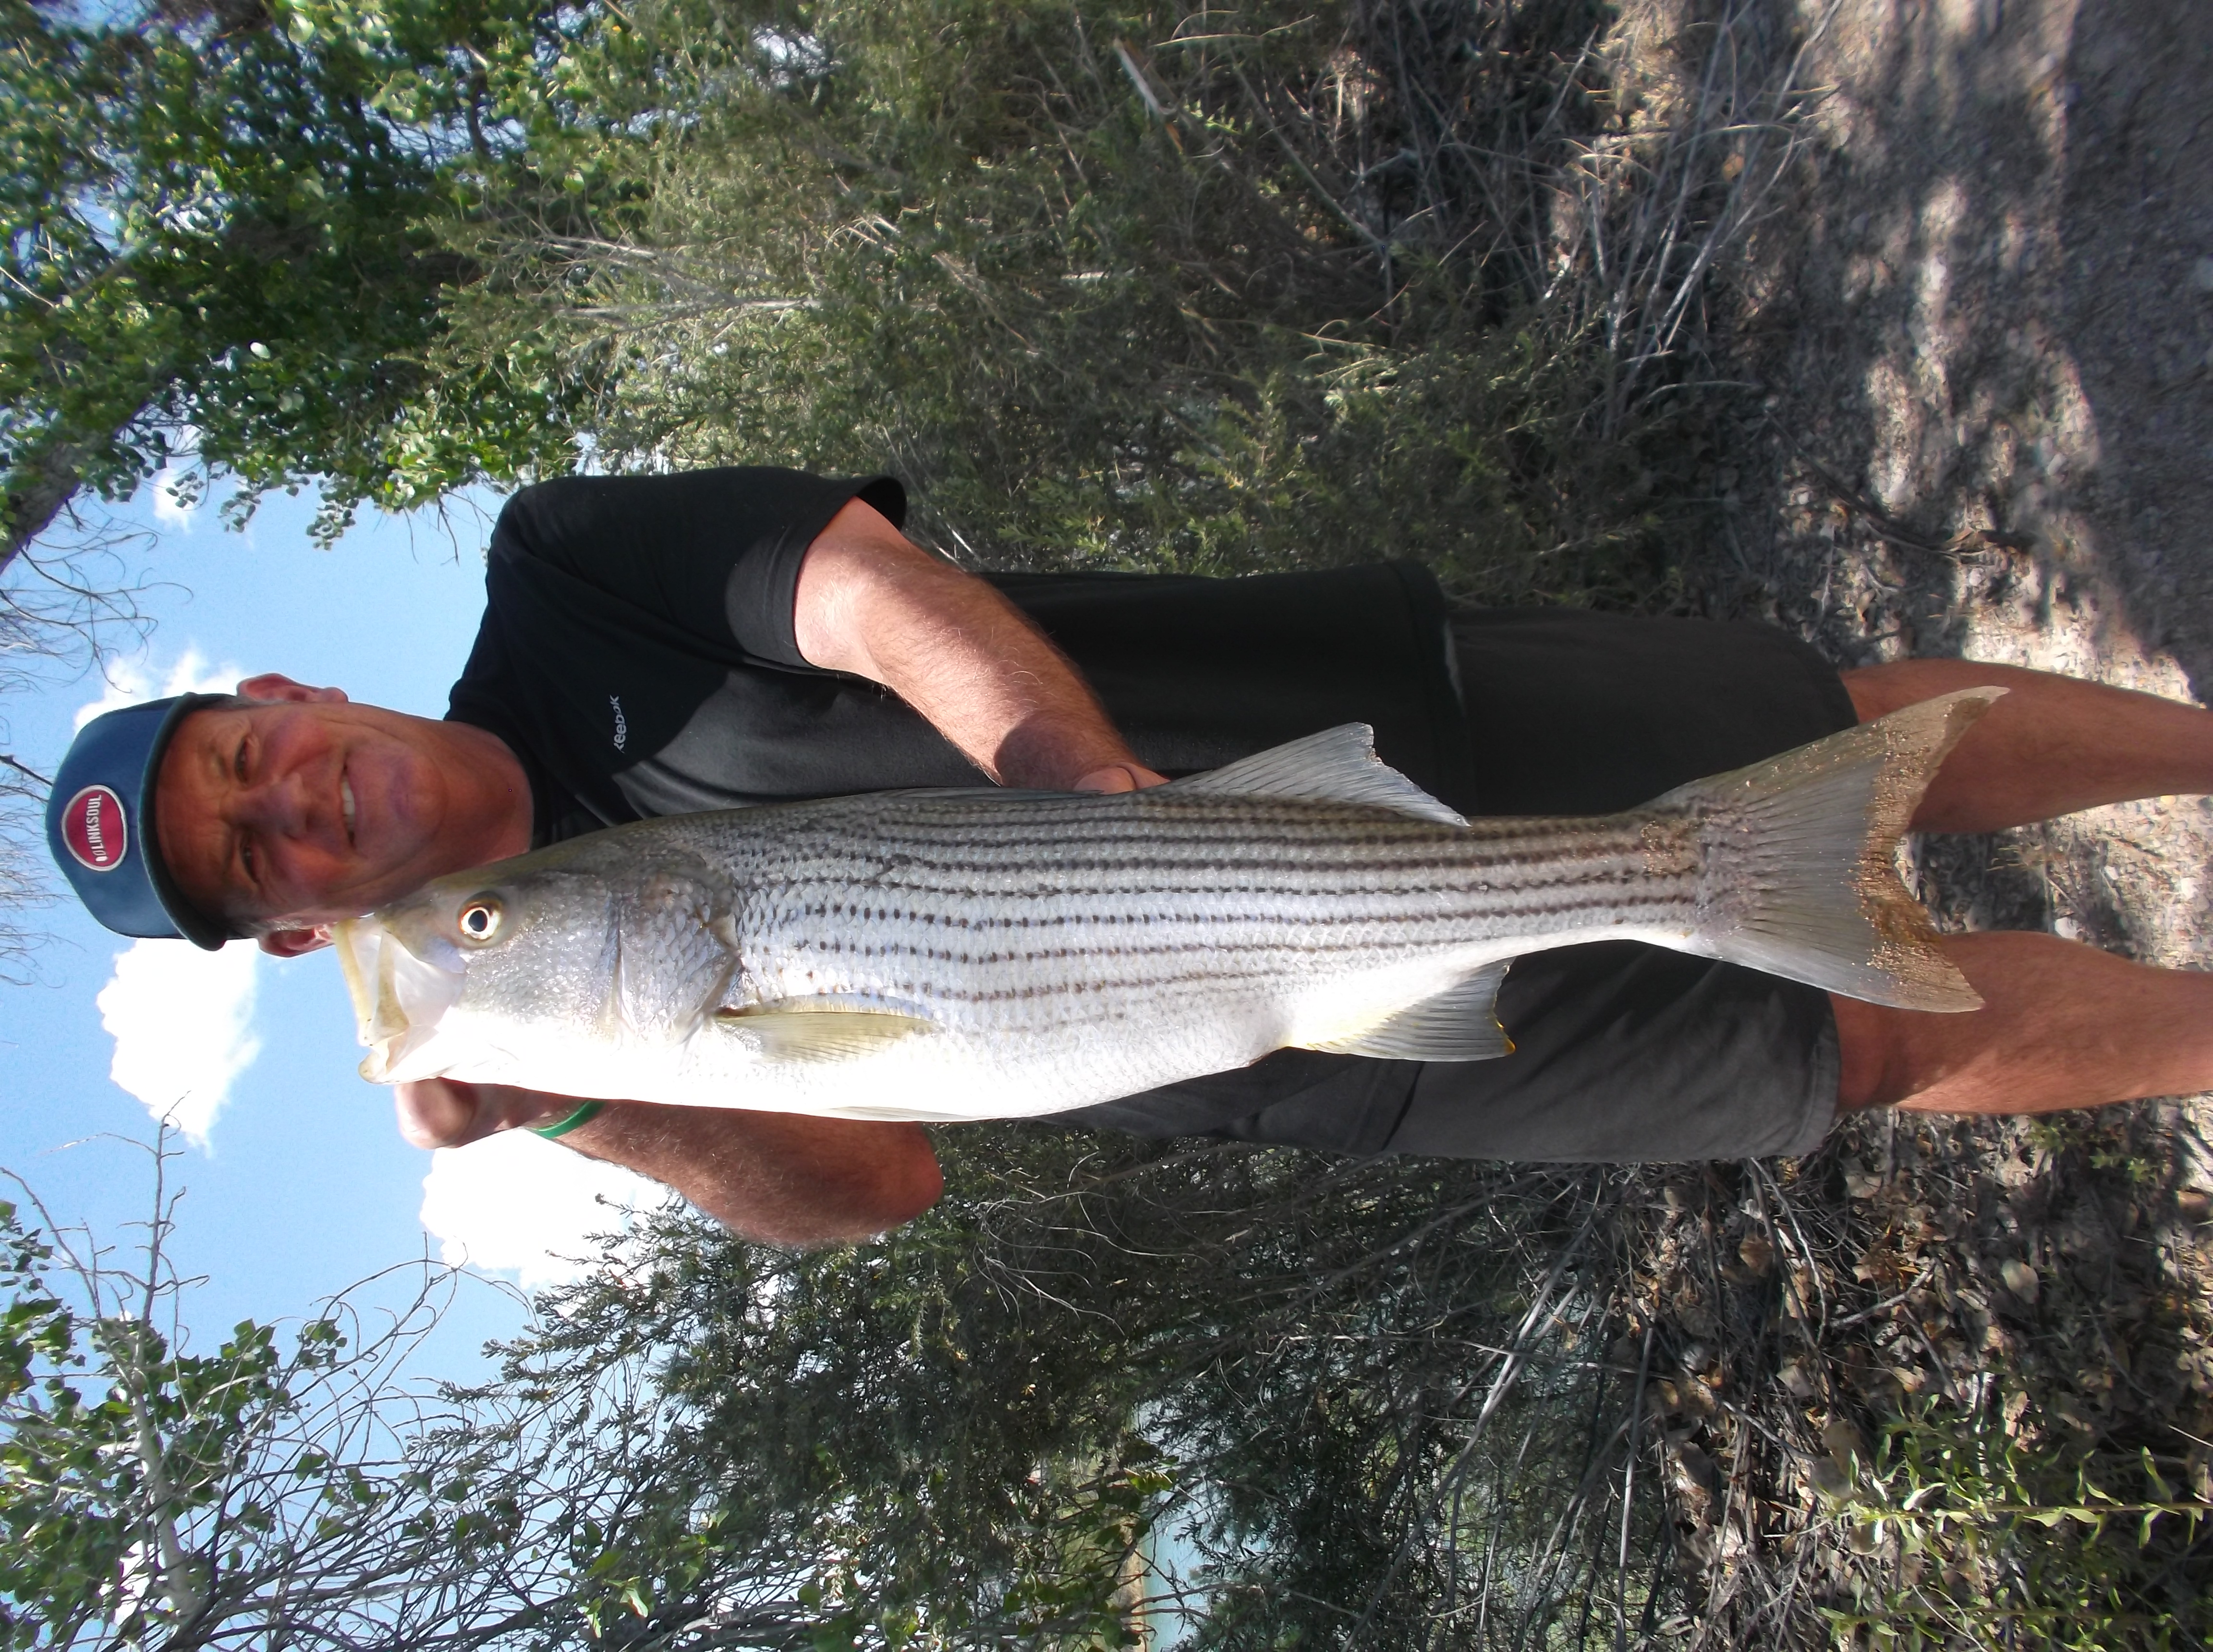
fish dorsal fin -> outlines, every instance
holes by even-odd
[[[719,1033],[756,1041],[762,1055],[770,1060],[801,1063],[835,1062],[869,1055],[910,1037],[935,1033],[938,1027],[925,1017],[867,1001],[827,995],[776,1001],[714,1012],[713,1023]]]
[[[1467,820],[1375,756],[1370,725],[1350,722],[1265,750],[1216,769],[1173,782],[1172,789],[1182,792],[1340,802],[1388,809],[1433,822],[1465,827]]]
[[[1496,995],[1511,964],[1510,959],[1491,966],[1444,991],[1399,1011],[1357,1033],[1303,1046],[1322,1052],[1404,1060],[1454,1062],[1491,1058],[1511,1053],[1515,1046],[1497,1018]]]

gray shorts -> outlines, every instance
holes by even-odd
[[[1559,1161],[1692,1161],[1808,1152],[1834,1122],[1839,1071],[1836,1029],[1826,992],[1749,970],[1630,942],[1534,953],[1514,964],[1499,997],[1499,1014],[1517,1049],[1496,1061],[1424,1064],[1283,1050],[1252,1066],[1061,1115],[1064,1121],[1155,1137],[1211,1136],[1344,1151]],[[1836,669],[1797,638],[1765,625],[1625,618],[1570,610],[1463,610],[1454,619],[1461,692],[1468,714],[1475,795],[1446,799],[1470,814],[1599,814],[1628,808],[1692,779],[1733,769],[1852,725],[1855,712]]]

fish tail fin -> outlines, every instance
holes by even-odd
[[[1946,756],[2003,690],[1977,687],[1925,701],[1754,765],[1680,788],[1656,802],[1689,814],[1698,832],[1703,858],[1698,933],[1701,951],[1858,999],[1915,1010],[1962,1011],[1979,1008],[1981,998],[1940,950],[1926,913],[1897,875],[1894,852],[1921,797]]]

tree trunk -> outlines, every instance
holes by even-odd
[[[0,570],[3,570],[49,527],[78,489],[86,448],[76,443],[64,442],[34,451],[8,474],[4,495],[0,497],[0,510],[4,510],[4,540],[0,542]]]

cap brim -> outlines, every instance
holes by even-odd
[[[139,792],[142,820],[140,839],[149,879],[163,909],[185,939],[206,950],[218,950],[235,936],[229,926],[210,917],[185,896],[168,867],[160,845],[157,778],[168,747],[184,719],[198,710],[230,703],[232,696],[216,694],[191,694],[180,696],[162,722],[149,749]]]

